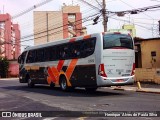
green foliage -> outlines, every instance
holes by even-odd
[[[6,77],[8,72],[9,66],[9,62],[7,58],[0,57],[0,76],[2,77]]]

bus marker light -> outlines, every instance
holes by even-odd
[[[107,77],[106,72],[105,74],[104,64],[100,64],[99,67],[99,72],[98,73],[100,76]]]
[[[132,74],[132,77],[135,73],[135,63],[133,63],[132,70],[131,76]]]

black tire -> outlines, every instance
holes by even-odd
[[[56,87],[55,86],[55,85],[52,81],[50,84],[51,89],[52,88]]]
[[[88,92],[95,92],[97,89],[97,87],[87,87],[84,89]]]
[[[65,77],[61,77],[60,82],[60,86],[63,91],[68,91],[69,89],[68,84],[67,86],[67,81]]]
[[[32,80],[29,78],[28,81],[28,86],[29,88],[33,88],[35,86]]]

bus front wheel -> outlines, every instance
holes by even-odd
[[[33,88],[34,87],[34,83],[33,82],[29,77],[28,82],[28,86],[29,88]]]

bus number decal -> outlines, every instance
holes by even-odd
[[[94,59],[90,59],[89,61],[88,59],[88,63],[94,63]]]

